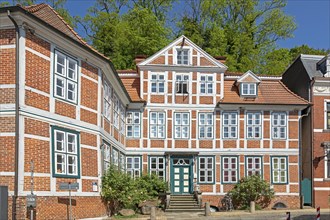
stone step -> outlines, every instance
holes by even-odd
[[[190,209],[174,208],[168,208],[170,209],[166,209],[165,212],[199,212],[204,213],[205,211],[206,210],[198,208],[194,209]]]
[[[199,209],[200,208],[199,205],[190,205],[192,206],[186,205],[171,205],[170,204],[169,209],[190,209],[188,210],[192,209],[196,209],[195,208]]]
[[[197,201],[193,200],[194,201],[170,201],[170,204],[197,204]]]
[[[170,200],[177,201],[186,201],[189,200],[187,201],[193,200],[197,200],[195,198],[191,197],[171,197]]]

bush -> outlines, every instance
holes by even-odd
[[[246,177],[240,180],[240,181],[229,193],[231,194],[234,207],[237,209],[245,209],[249,208],[250,204],[251,201],[255,201],[257,209],[264,208],[268,206],[270,204],[271,200],[274,196],[274,190],[270,188],[270,185],[258,175],[251,175],[253,176]]]
[[[155,175],[143,175],[142,177],[134,179],[132,178],[124,172],[120,171],[117,167],[111,166],[107,172],[102,178],[102,182],[101,195],[103,199],[108,205],[110,215],[116,213],[123,208],[136,209],[139,203],[143,201],[158,198],[158,192],[165,192],[167,189],[167,183],[161,180]]]

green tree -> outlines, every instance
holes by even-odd
[[[263,54],[266,54],[274,49],[278,40],[292,37],[292,34],[296,27],[292,17],[284,14],[283,9],[286,4],[286,0],[259,1],[253,0],[192,0],[190,5],[192,13],[186,13],[178,25],[181,29],[181,32],[188,36],[194,36],[200,41],[197,43],[213,56],[218,55],[222,55],[227,56],[227,64],[232,71],[245,71],[249,69],[259,72],[260,68],[265,62]]]
[[[262,208],[266,207],[270,204],[271,200],[274,196],[274,190],[270,188],[270,185],[258,175],[253,175],[251,176],[242,178],[239,183],[235,185],[235,186],[229,193],[231,194],[234,207],[237,208],[241,209],[245,209],[249,207],[251,201],[255,201],[256,205],[257,205]]]
[[[79,18],[79,23],[85,30],[88,36],[87,40],[91,42],[93,46],[112,60],[117,69],[135,68],[134,61],[135,56],[142,54],[149,56],[163,47],[168,43],[169,29],[165,27],[165,21],[163,9],[169,10],[171,0],[160,1],[154,1],[150,0],[140,1],[114,0],[98,0],[94,6],[89,9],[89,13],[83,18]],[[151,4],[151,2],[159,2],[157,5]]]
[[[69,11],[65,8],[65,3],[66,5],[67,0],[47,0],[46,2],[53,8],[54,8],[57,13],[73,28],[76,28],[76,22],[75,18],[70,15]]]

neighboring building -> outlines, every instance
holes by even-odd
[[[9,204],[11,209],[13,196],[17,195],[17,219],[27,218],[26,196],[30,193],[30,162],[34,162],[34,193],[37,197],[36,217],[42,219],[67,219],[67,191],[60,190],[60,183],[78,183],[79,189],[71,193],[74,200],[73,218],[84,218],[106,215],[107,210],[100,197],[101,176],[110,164],[115,164],[133,177],[150,172],[167,181],[173,194],[190,194],[200,187],[203,201],[210,201],[213,206],[220,206],[220,200],[242,177],[258,173],[271,184],[277,194],[271,205],[281,201],[290,208],[298,208],[300,203],[299,154],[299,122],[302,110],[308,106],[308,102],[293,93],[280,81],[280,77],[258,76],[250,71],[243,74],[226,73],[227,66],[213,58],[183,35],[154,55],[146,59],[139,57],[136,71],[119,71],[119,77],[111,61],[84,42],[50,6],[43,4],[26,7],[18,6],[0,8],[0,185],[9,186]],[[7,14],[7,10],[19,26],[19,39],[16,45],[14,25]],[[15,175],[15,147],[18,148],[18,171]],[[18,59],[17,70],[14,62],[16,54]],[[16,87],[15,76],[20,76]],[[15,176],[18,180],[15,186]]]
[[[290,66],[285,72],[282,77],[283,83],[291,90],[308,101],[312,104],[309,110],[305,112],[306,116],[302,120],[302,193],[304,197],[304,203],[315,207],[320,206],[324,208],[329,208],[330,204],[330,55],[325,56],[311,55],[307,55],[301,54]]]
[[[280,77],[258,76],[249,71],[244,74],[234,74],[226,73],[227,66],[212,57],[184,36],[181,36],[166,47],[145,60],[139,58],[137,66],[138,71],[120,71],[120,75],[133,100],[146,100],[144,108],[136,108],[132,106],[128,109],[126,151],[127,155],[131,154],[131,159],[136,161],[132,176],[146,171],[156,173],[169,183],[172,194],[186,194],[193,193],[196,185],[201,189],[203,202],[210,201],[212,206],[220,206],[220,199],[243,177],[253,174],[259,174],[271,184],[276,193],[276,198],[272,202],[271,207],[277,202],[282,202],[290,208],[300,208],[299,173],[299,121],[301,117],[301,111],[307,107],[308,102],[293,93],[280,81]]]
[[[37,202],[36,215],[38,219],[67,219],[68,190],[59,190],[60,183],[70,182],[79,184],[79,189],[71,192],[74,200],[73,213],[73,218],[83,218],[107,215],[106,209],[100,198],[100,183],[103,171],[110,162],[110,150],[112,150],[112,163],[119,163],[124,167],[125,137],[125,113],[126,107],[131,101],[111,62],[105,57],[86,44],[63,20],[52,8],[45,4],[26,7],[16,6],[0,9],[0,159],[0,185],[9,185],[9,205],[11,210],[12,199],[16,189],[14,185],[15,165],[15,137],[18,137],[19,151],[18,159],[19,163],[17,191],[17,219],[24,219],[28,214],[26,204],[26,195],[30,194],[30,161],[34,162],[34,192],[37,196]],[[19,48],[19,65],[18,69],[19,77],[19,136],[15,131],[15,47]],[[18,46],[15,42],[15,30],[12,22],[7,15],[7,9],[18,25],[20,33]],[[104,159],[105,163],[101,161],[102,151],[106,152]]]

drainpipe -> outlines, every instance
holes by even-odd
[[[299,117],[299,133],[298,131],[299,136],[298,141],[299,139],[299,186],[300,204],[300,208],[303,209],[304,201],[303,202],[302,189],[301,183],[302,179],[302,145],[302,121],[303,117],[305,117],[309,115],[311,108],[309,105],[307,108],[307,112]]]
[[[17,219],[16,212],[18,192],[18,170],[19,142],[19,43],[20,33],[18,25],[14,19],[11,15],[9,9],[7,12],[9,18],[13,23],[15,27],[16,33],[16,39],[15,46],[16,44],[15,50],[16,48],[15,55],[15,169],[14,188],[14,192],[12,204],[12,220],[16,220]]]

